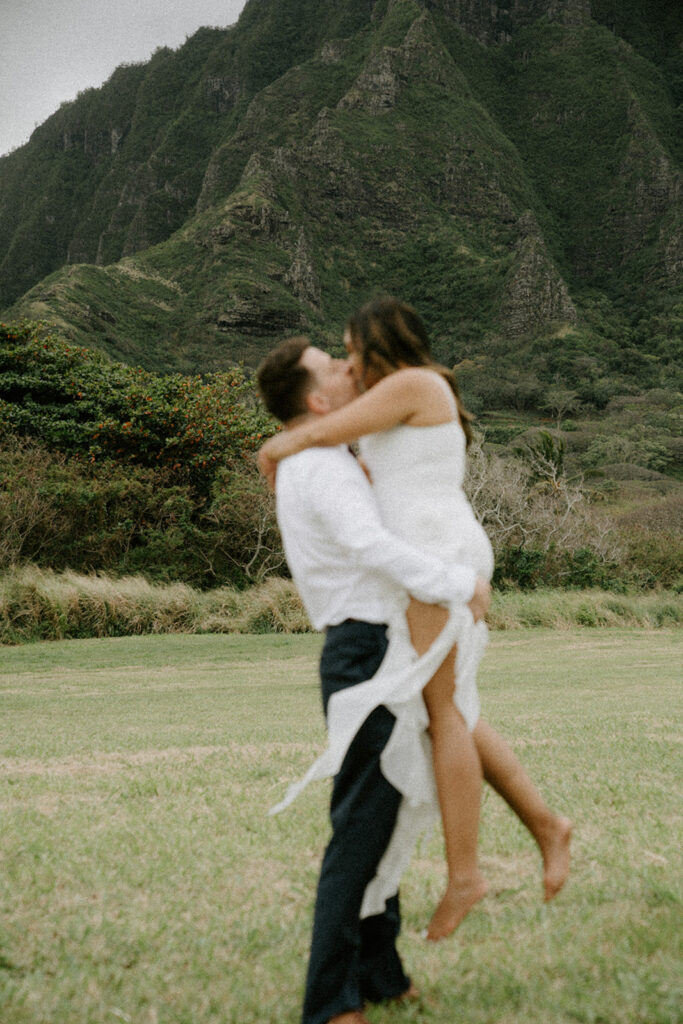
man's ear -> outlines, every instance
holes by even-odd
[[[306,404],[309,411],[315,415],[323,415],[329,412],[329,402],[326,396],[319,391],[311,391],[306,396]]]

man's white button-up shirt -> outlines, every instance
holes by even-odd
[[[476,575],[470,567],[447,566],[405,541],[387,532],[381,522],[371,486],[358,462],[344,446],[307,449],[282,461],[278,466],[276,483],[277,517],[288,565],[312,624],[318,631],[350,618],[376,623],[387,622],[398,605],[405,606],[406,592],[425,603],[467,602],[473,597]]]

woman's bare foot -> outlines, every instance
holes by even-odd
[[[438,941],[450,935],[459,925],[475,904],[485,896],[488,890],[488,886],[483,876],[479,875],[475,879],[463,884],[449,884],[445,893],[430,922],[426,935],[428,941]]]
[[[552,900],[562,888],[566,881],[570,870],[570,845],[573,823],[567,818],[558,816],[554,820],[554,826],[548,833],[541,844],[544,867],[544,901]]]

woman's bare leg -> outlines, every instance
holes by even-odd
[[[541,851],[544,865],[544,893],[546,901],[552,899],[560,890],[568,877],[570,865],[570,845],[572,825],[569,819],[554,814],[548,807],[521,764],[505,740],[487,723],[480,719],[472,734],[481,763],[485,780],[500,794],[534,837]]]
[[[473,738],[453,700],[455,685],[455,650],[454,648],[424,689],[423,693],[429,716],[435,778],[444,830],[448,876],[447,889],[429,925],[427,937],[435,942],[453,932],[475,903],[486,894],[487,885],[477,865],[477,848],[482,779],[482,769]],[[447,617],[445,609],[412,601],[407,613],[412,642],[418,654],[424,653],[442,630]]]

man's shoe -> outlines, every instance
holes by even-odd
[[[409,987],[402,993],[396,996],[386,998],[380,1001],[383,1004],[396,1004],[401,1005],[416,1002],[422,997],[419,991],[412,982]],[[370,999],[366,1004],[366,1008],[371,1003]]]
[[[333,1017],[328,1020],[327,1024],[370,1024],[360,1011],[349,1011]]]
[[[390,1002],[399,1004],[415,1002],[420,999],[420,992],[412,982],[408,989],[403,993],[391,999]]]

